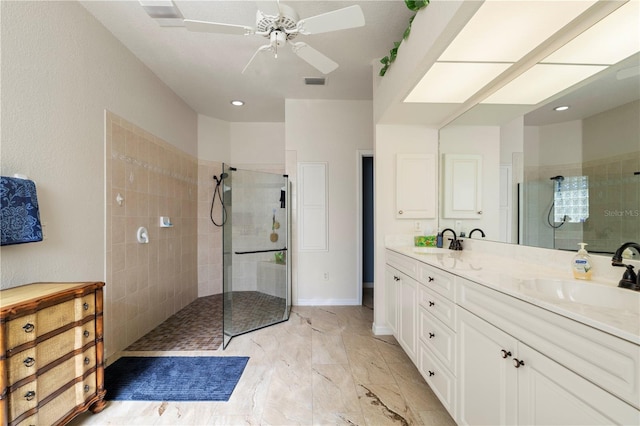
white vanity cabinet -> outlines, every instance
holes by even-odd
[[[385,316],[387,325],[392,331],[395,336],[397,334],[398,314],[398,306],[397,306],[399,282],[401,280],[399,271],[389,266],[385,266]]]
[[[456,314],[454,276],[424,263],[418,263],[419,290],[418,307],[418,362],[417,367],[434,392],[451,415],[455,417],[456,361]]]
[[[417,312],[418,284],[415,278],[417,275],[417,261],[406,256],[401,255],[391,251],[387,251],[387,278],[394,283],[395,290],[391,290],[392,297],[396,297],[395,311],[397,312],[395,318],[390,318],[393,314],[394,308],[389,309],[392,312],[387,311],[387,321],[389,326],[393,329],[392,321],[397,320],[397,330],[395,336],[401,346],[414,363],[416,362],[417,322]]]
[[[573,425],[596,424],[640,424],[640,411],[633,407],[637,390],[639,353],[637,346],[563,317],[545,311],[529,304],[477,284],[461,280],[459,304],[457,315],[458,333],[457,422],[462,425],[495,424],[545,425],[552,424]],[[629,402],[622,401],[621,397],[629,398]]]

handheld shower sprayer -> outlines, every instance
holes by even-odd
[[[569,218],[565,215],[563,216],[562,221],[559,225],[555,225],[551,221],[551,216],[555,206],[555,194],[553,199],[552,197],[552,201],[547,217],[547,222],[551,228],[557,229],[564,225]],[[550,178],[550,180],[554,181],[554,185],[555,185],[559,194],[561,191],[561,184],[565,179],[565,177],[561,175],[557,175]]]
[[[220,187],[224,179],[229,177],[228,173],[222,172],[219,177],[216,175],[212,176],[216,183],[212,198],[210,213],[210,218],[213,224],[218,227],[222,227],[226,222],[227,217],[226,210],[223,199],[222,194]],[[216,198],[218,198],[222,208],[222,220],[220,224],[216,222],[213,217],[213,211]]]

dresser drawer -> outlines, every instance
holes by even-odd
[[[8,406],[9,421],[16,418],[29,410],[36,408],[38,404],[38,398],[37,381],[34,380],[16,389],[8,395]]]
[[[455,333],[443,324],[421,306],[419,309],[419,336],[423,344],[431,350],[445,366],[455,375]]]
[[[84,319],[86,317],[95,314],[95,294],[92,293],[81,298],[75,298],[75,319],[78,320]]]
[[[76,402],[77,405],[81,405],[97,394],[97,383],[96,374],[92,373],[86,378],[82,381],[76,384],[75,388]]]
[[[28,314],[10,321],[9,320],[6,326],[7,336],[7,349],[9,350],[23,344],[34,341],[37,338],[35,325],[36,323],[36,313],[33,314]]]
[[[454,276],[424,263],[418,263],[418,281],[439,294],[455,302],[455,293]]]
[[[36,347],[33,347],[15,354],[7,359],[8,372],[7,372],[9,383],[15,383],[31,375],[36,374],[38,366],[37,361],[37,351]]]
[[[85,372],[89,371],[93,367],[95,367],[95,348],[91,348],[84,352],[70,358],[58,365],[48,370],[38,378],[38,393],[41,400],[51,395],[63,386],[77,378],[82,378]]]
[[[419,345],[419,369],[424,378],[445,408],[455,419],[455,378],[422,342]]]
[[[38,311],[36,317],[36,328],[37,336],[41,336],[76,321],[74,305],[75,306],[76,301],[73,299],[49,307]]]
[[[455,331],[456,327],[455,312],[455,304],[446,298],[442,296],[423,285],[419,285],[419,303],[426,311],[430,313],[451,329]]]
[[[54,424],[69,413],[70,409],[76,405],[76,388],[77,384],[76,384],[67,388],[60,394],[44,405],[39,407],[37,415],[38,425],[50,425]]]

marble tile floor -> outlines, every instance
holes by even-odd
[[[96,414],[84,413],[73,420],[70,425],[344,425],[456,425],[394,338],[390,336],[374,336],[371,331],[373,310],[364,306],[320,307],[294,306],[289,321],[233,338],[226,350],[206,351],[171,351],[125,352],[121,355],[227,356],[238,355],[249,356],[250,360],[229,402],[162,402],[109,401],[103,412]]]

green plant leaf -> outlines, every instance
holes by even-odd
[[[398,48],[396,47],[394,47],[394,48],[390,50],[390,61],[393,62],[394,62],[397,56],[397,52]]]
[[[390,60],[388,56],[384,56],[386,57],[383,57],[380,61],[382,64],[387,65],[390,63]]]
[[[383,77],[385,74],[388,68],[388,65],[386,65],[382,68],[381,69],[379,73],[379,76]]]

